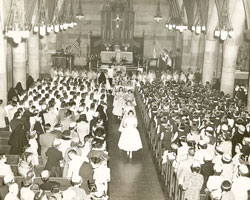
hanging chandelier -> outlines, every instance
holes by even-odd
[[[56,33],[58,33],[60,30],[59,15],[59,5],[57,1],[54,15],[53,23],[54,31]]]
[[[187,30],[188,30],[188,26],[186,25],[185,24],[182,16],[184,11],[184,7],[183,6],[181,10],[180,8],[178,13],[177,11],[178,9],[175,10],[175,13],[173,7],[172,9],[172,4],[170,4],[170,6],[169,15],[165,24],[165,28],[170,31],[175,30],[181,32],[181,33]]]
[[[163,19],[161,14],[160,5],[160,0],[158,0],[157,10],[156,11],[156,15],[154,16],[154,20],[157,22],[159,22]]]
[[[228,10],[229,10],[228,5],[228,0],[224,0],[222,6],[222,8],[220,8],[220,4],[218,0],[216,0],[216,3],[219,15],[219,23],[214,32],[214,36],[218,38],[219,38],[224,41],[225,40],[229,37],[229,38],[233,37],[234,30],[233,29]]]
[[[171,16],[167,19],[165,26],[166,29],[170,31],[175,30],[180,32],[181,33],[187,30],[188,30],[188,26],[183,23],[183,21],[178,20],[174,20]]]
[[[203,24],[201,16],[199,10],[197,9],[195,20],[194,25],[192,25],[191,30],[197,34],[197,35],[201,34],[201,33],[206,31],[206,26]]]
[[[5,35],[9,38],[13,39],[14,42],[18,44],[19,43],[23,40],[21,39],[27,39],[29,36],[30,25],[27,24],[25,18],[24,9],[24,5],[21,4],[20,0],[12,0],[11,7],[5,28]]]
[[[47,11],[45,5],[44,0],[40,0],[39,3],[39,23],[34,25],[33,30],[36,34],[37,33],[39,32],[40,36],[44,37],[47,33],[47,32],[49,33],[53,30],[53,26],[49,24],[48,23]]]
[[[76,17],[79,21],[80,20],[84,19],[84,15],[82,10],[81,1],[82,0],[79,0],[78,9],[78,14],[77,12]]]

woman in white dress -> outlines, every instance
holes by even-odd
[[[132,158],[132,153],[133,151],[137,151],[142,148],[142,143],[139,132],[137,128],[137,119],[134,112],[132,110],[128,112],[128,116],[124,119],[122,123],[123,129],[118,143],[118,147],[123,150],[126,151],[127,151],[127,155],[131,158]]]
[[[126,102],[122,108],[123,114],[119,129],[118,128],[119,132],[122,132],[124,127],[123,128],[123,123],[126,118],[131,110],[132,111],[135,113],[135,107],[131,101],[126,101]]]
[[[123,89],[121,86],[118,91],[119,92],[116,92],[114,96],[113,109],[112,113],[120,119],[121,119],[121,118],[123,114],[123,110],[122,110],[124,103],[125,105],[124,98],[124,94]]]

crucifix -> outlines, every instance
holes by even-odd
[[[119,28],[120,26],[120,22],[124,21],[119,17],[119,14],[116,15],[118,16],[114,19],[113,20],[116,24],[116,28]]]

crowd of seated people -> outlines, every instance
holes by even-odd
[[[8,164],[5,164],[6,159],[5,155],[0,156],[0,173],[4,178],[4,189],[0,188],[1,199],[10,200],[20,199],[24,200],[43,199],[63,199],[67,200],[72,199],[107,199],[108,183],[110,179],[110,171],[107,164],[109,157],[106,149],[107,131],[107,98],[108,94],[104,84],[98,84],[95,76],[84,76],[84,77],[73,75],[78,70],[73,70],[72,74],[66,73],[54,73],[52,78],[39,79],[36,81],[30,81],[31,84],[25,92],[21,87],[12,88],[8,96],[9,100],[8,106],[2,107],[3,117],[7,117],[9,124],[9,129],[11,133],[8,143],[10,146],[10,155],[20,155],[17,166],[17,174],[13,172]],[[50,177],[59,177],[70,180],[71,186],[61,192],[60,182],[49,181]],[[39,156],[42,158],[44,169],[40,175],[44,183],[38,186],[32,181],[38,176],[37,171],[38,166],[40,165]],[[16,183],[14,175],[23,176],[23,183],[20,189]],[[0,128],[6,127],[5,123]],[[50,191],[49,195],[46,193]]]
[[[161,78],[150,76],[142,76],[138,85],[138,94],[144,103],[152,123],[156,124],[156,134],[154,141],[162,143],[163,154],[161,155],[164,162],[171,160],[180,185],[184,191],[184,199],[189,200],[196,200],[200,199],[200,193],[206,193],[206,198],[213,200],[224,200],[228,199],[239,200],[247,200],[250,187],[250,177],[249,179],[250,161],[249,157],[250,151],[250,115],[246,110],[246,105],[238,96],[232,97],[214,88],[208,82],[205,86],[201,84],[201,77],[200,73],[192,74],[190,70],[187,74],[167,71],[169,72],[163,72]]]

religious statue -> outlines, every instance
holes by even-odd
[[[115,45],[116,58],[116,62],[119,63],[120,63],[121,59],[121,51],[119,45]]]

